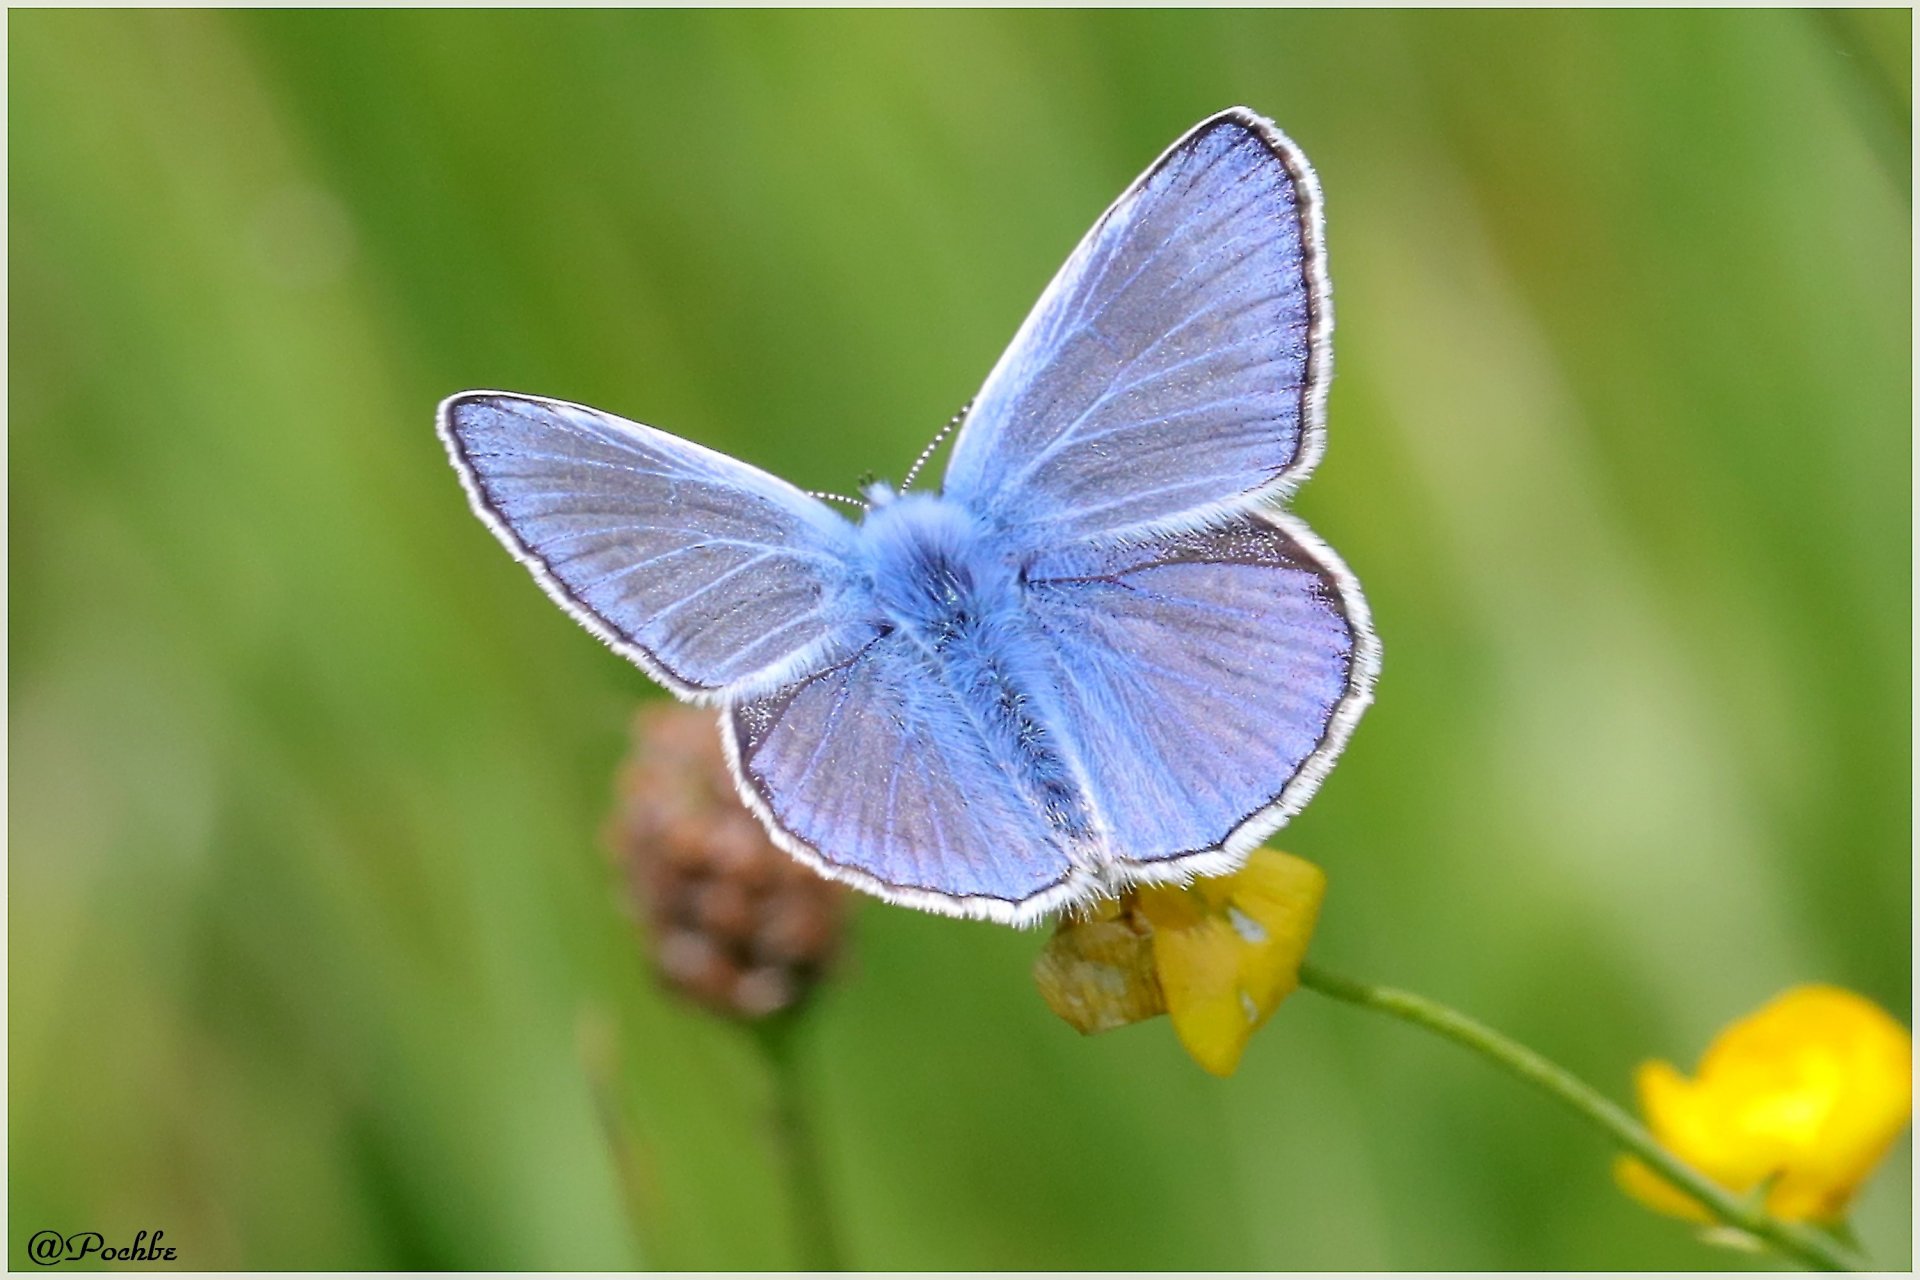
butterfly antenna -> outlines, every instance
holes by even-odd
[[[941,444],[965,418],[973,405],[970,400],[937,434],[921,452],[907,472],[899,487],[902,492],[909,488],[915,478]]]
[[[835,493],[820,491],[808,491],[808,495],[817,499],[839,502],[866,511],[871,509],[867,502]]]

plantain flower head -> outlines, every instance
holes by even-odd
[[[1865,997],[1829,985],[1803,985],[1791,989],[1721,1032],[1702,1057],[1695,1079],[1687,1079],[1666,1062],[1645,1062],[1636,1075],[1641,1105],[1654,1136],[1679,1158],[1735,1193],[1764,1195],[1766,1212],[1783,1221],[1833,1222],[1843,1218],[1850,1200],[1911,1119],[1912,1045],[1909,1030]],[[1615,1174],[1625,1190],[1656,1211],[1705,1223],[1712,1220],[1703,1207],[1632,1157],[1621,1157]]]
[[[626,874],[634,913],[645,925],[643,942],[664,985],[725,1016],[752,1021],[798,1006],[831,970],[841,943],[847,893],[774,846],[735,791],[710,714],[693,707],[648,703],[633,716],[630,754],[620,769],[617,803],[604,831],[603,841]]]

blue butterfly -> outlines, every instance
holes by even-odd
[[[441,405],[438,428],[477,514],[563,609],[681,698],[715,704],[740,793],[780,846],[824,875],[917,909],[1022,924],[1140,883],[1228,873],[1317,790],[1369,701],[1381,653],[1357,581],[1300,520],[1271,504],[1299,487],[1322,455],[1332,326],[1318,183],[1304,156],[1269,121],[1239,107],[1207,119],[1170,147],[1101,217],[1044,292],[964,416],[938,493],[870,485],[858,524],[775,476],[664,432],[572,403],[498,392],[463,392]]]

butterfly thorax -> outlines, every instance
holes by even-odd
[[[955,502],[929,494],[907,494],[872,508],[858,529],[868,578],[875,602],[893,624],[918,632],[926,641],[942,646],[963,633],[991,624],[993,619],[1019,609],[1019,585],[1015,569],[991,547],[977,519]]]

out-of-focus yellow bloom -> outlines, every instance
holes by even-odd
[[[1642,1107],[1654,1136],[1680,1159],[1737,1194],[1764,1191],[1767,1212],[1780,1220],[1827,1222],[1843,1217],[1849,1200],[1911,1119],[1912,1045],[1909,1031],[1868,999],[1840,988],[1806,984],[1789,990],[1722,1032],[1702,1057],[1696,1078],[1688,1080],[1666,1062],[1645,1062],[1636,1075]],[[1622,1188],[1657,1211],[1706,1223],[1712,1219],[1703,1207],[1634,1158],[1622,1157],[1615,1166]]]
[[[1325,875],[1313,864],[1276,850],[1258,849],[1239,872],[1184,886],[1146,886],[1098,907],[1090,916],[1064,919],[1036,962],[1035,980],[1051,1009],[1083,1033],[1106,1030],[1167,1012],[1188,1054],[1214,1075],[1232,1075],[1252,1034],[1296,987],[1299,967],[1316,923],[1325,888]]]

